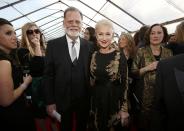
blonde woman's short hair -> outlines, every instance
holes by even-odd
[[[95,30],[96,30],[101,26],[107,26],[113,29],[111,30],[114,30],[112,23],[108,20],[104,19],[102,20],[101,20],[96,23]]]

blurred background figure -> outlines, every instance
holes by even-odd
[[[134,108],[136,108],[136,103],[137,105],[135,98],[134,99],[134,94],[136,78],[134,74],[132,74],[131,69],[132,63],[135,56],[136,50],[135,41],[134,43],[134,38],[128,33],[121,33],[119,40],[119,47],[121,52],[124,53],[127,60],[128,68],[128,82],[129,88],[128,93],[129,103],[130,101],[129,106],[129,112],[131,117],[130,117],[131,119],[129,120],[131,120],[129,125],[130,127],[134,127],[133,124],[133,118],[135,117],[133,117],[135,110]]]
[[[161,44],[163,46],[167,45],[168,41],[168,37],[169,37],[167,29],[165,26],[162,26],[163,28],[164,37]]]
[[[150,26],[146,25],[145,25],[141,27],[136,35],[138,35],[135,37],[138,37],[138,41],[134,41],[138,43],[135,43],[138,49],[139,48],[146,46],[145,45],[145,37],[144,39],[146,31],[148,30]]]
[[[121,33],[118,43],[119,44],[119,48],[122,50],[125,55],[127,59],[127,60],[132,59],[133,59],[133,58],[135,55],[135,51],[136,51],[135,47],[135,43],[133,37],[128,33]]]
[[[96,43],[95,29],[92,27],[87,27],[85,30],[84,35],[84,39],[91,41],[95,43]]]
[[[21,131],[35,131],[34,122],[31,114],[26,106],[24,95],[24,92],[31,82],[32,81],[32,77],[30,75],[26,75],[24,78],[23,75],[22,69],[19,63],[19,61],[17,61],[11,57],[10,53],[12,50],[17,48],[17,41],[15,32],[13,27],[11,23],[8,21],[2,18],[0,18],[0,124],[0,130],[5,131],[14,131],[12,130]]]
[[[175,42],[176,42],[176,37],[174,33],[172,35],[171,33],[168,37],[168,43]]]
[[[133,37],[135,44],[136,48],[138,48],[139,38],[139,31],[135,32],[135,34],[133,36]]]
[[[92,27],[87,27],[85,30],[84,35],[84,39],[85,39],[92,42],[93,44],[93,46],[94,50],[98,50],[97,41],[95,34],[95,29]]]
[[[184,53],[184,21],[182,22],[178,25],[177,26],[175,32],[175,41],[174,42],[170,42],[165,46],[168,48],[172,50],[174,56],[175,55],[176,55]]]
[[[145,35],[145,46],[141,48],[139,48],[133,61],[132,67],[131,69],[133,74],[140,80],[136,82],[135,93],[138,99],[139,103],[141,103],[140,108],[140,109],[136,115],[138,129],[141,131],[148,131],[150,126],[152,104],[154,100],[155,80],[156,71],[158,62],[162,59],[164,59],[170,56],[172,56],[172,52],[168,49],[163,47],[162,43],[164,39],[164,29],[162,25],[158,24],[153,24],[147,31]]]
[[[20,48],[21,43],[20,39],[17,38],[17,48]]]
[[[184,43],[184,21],[180,23],[176,28],[175,35],[177,44],[178,43]]]

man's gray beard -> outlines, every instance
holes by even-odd
[[[79,37],[80,33],[81,32],[75,32],[65,29],[65,31],[69,36],[74,37]]]

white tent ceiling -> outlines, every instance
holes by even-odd
[[[164,24],[167,28],[169,33],[173,33],[177,24],[184,20],[184,7],[183,0],[0,0],[0,17],[5,18],[12,22],[16,30],[17,36],[20,37],[21,35],[21,31],[20,29],[22,25],[28,22],[34,22],[40,27],[44,34],[47,40],[62,36],[64,32],[62,24],[63,20],[63,12],[67,7],[72,6],[76,7],[76,8],[80,9],[84,16],[83,23],[83,29],[89,26],[94,27],[97,21],[101,19],[108,19],[113,23],[116,33],[119,34],[122,32],[129,32],[131,33],[137,31],[141,26],[146,25],[151,25],[155,23],[160,23]]]

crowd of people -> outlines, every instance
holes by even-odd
[[[95,28],[91,27],[87,27],[84,32],[83,39],[81,36],[83,15],[81,11],[74,7],[70,7],[65,10],[63,24],[65,31],[65,35],[50,41],[45,41],[44,35],[40,28],[33,22],[22,25],[22,35],[19,45],[17,42],[16,34],[12,24],[6,19],[0,18],[0,124],[0,130],[13,131],[48,131],[46,124],[49,117],[50,126],[52,131],[74,131],[130,131],[134,130],[139,131],[163,131],[184,130],[183,122],[184,120],[184,60],[184,21],[177,26],[174,34],[168,36],[167,29],[162,24],[145,25],[133,36],[128,33],[122,32],[116,46],[114,46],[114,29],[112,23],[107,20],[101,20],[96,23]]]

